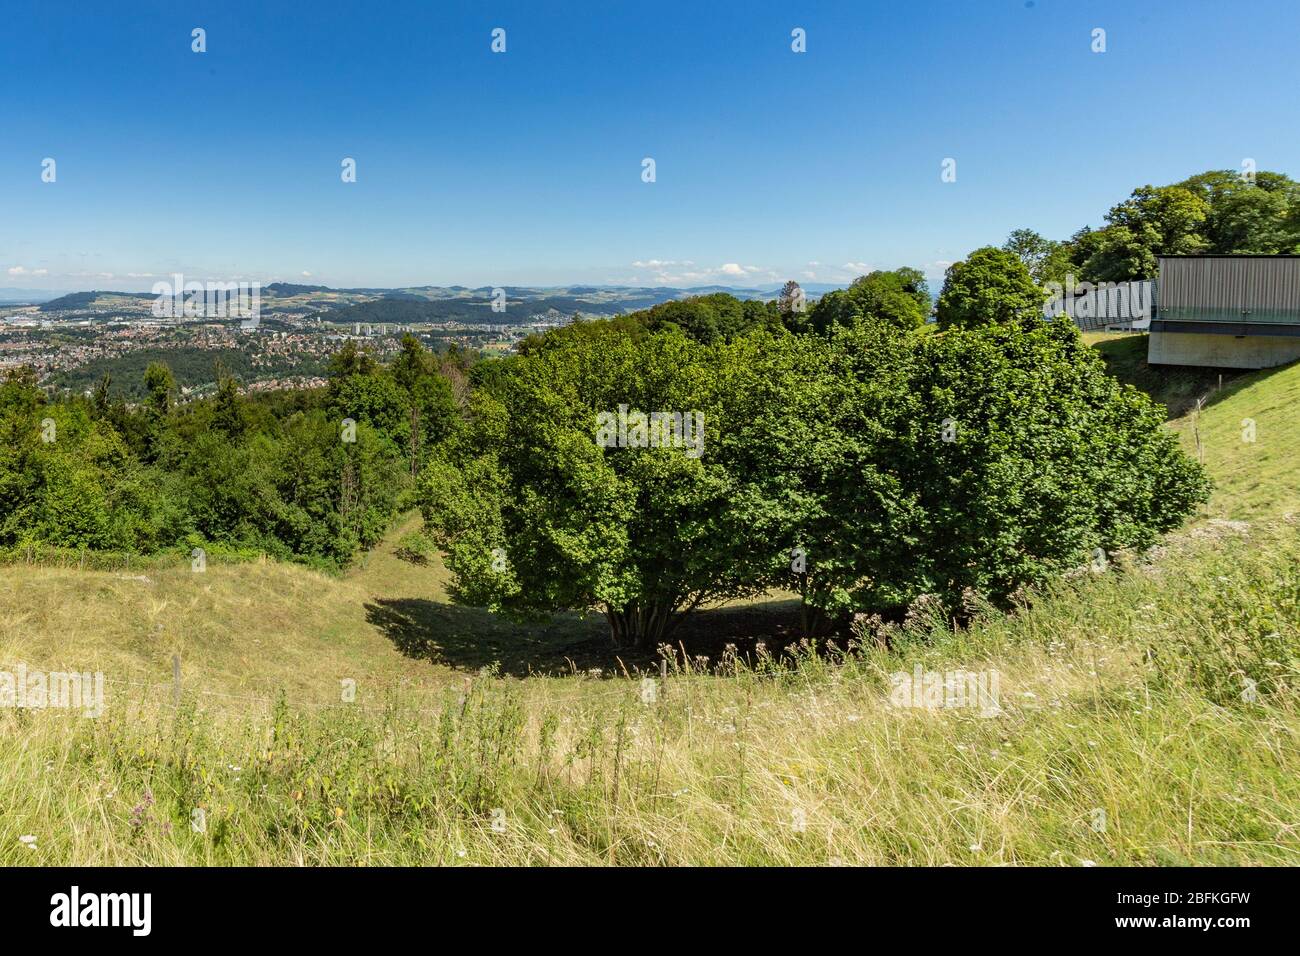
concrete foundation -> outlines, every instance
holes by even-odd
[[[1148,363],[1154,365],[1173,365],[1249,369],[1271,368],[1300,359],[1300,337],[1252,335],[1241,336],[1180,332],[1151,332],[1149,336]]]

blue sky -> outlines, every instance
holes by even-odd
[[[837,283],[869,269],[913,265],[939,277],[945,264],[1024,225],[1063,238],[1144,183],[1163,184],[1209,168],[1237,168],[1249,156],[1263,169],[1300,174],[1300,123],[1296,123],[1300,5],[1293,2],[1002,0],[810,2],[348,2],[9,2],[0,29],[0,285],[52,289],[148,289],[157,275],[180,271],[190,278],[277,280],[344,286],[558,284],[775,285],[785,278]],[[357,183],[340,181],[343,158],[357,160]],[[807,53],[791,52],[791,30],[806,29]],[[207,53],[191,52],[193,28],[207,30]],[[506,53],[491,53],[491,30],[506,29]],[[941,183],[941,162],[957,159],[957,181]],[[1106,29],[1106,53],[1092,53],[1092,29]],[[56,160],[57,182],[40,181],[45,157]],[[644,157],[656,162],[656,183],[641,182]]]

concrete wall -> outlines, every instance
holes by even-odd
[[[1300,359],[1300,337],[1250,335],[1239,338],[1231,335],[1172,332],[1152,332],[1149,336],[1148,363],[1155,364],[1249,369],[1270,368]]]

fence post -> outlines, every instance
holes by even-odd
[[[172,658],[173,684],[173,702],[175,706],[179,707],[181,699],[181,671],[180,658],[179,654],[174,654]]]
[[[666,681],[667,677],[667,659],[661,656],[660,663],[660,667],[659,667],[661,679]]]

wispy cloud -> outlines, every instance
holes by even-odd
[[[692,260],[671,260],[650,259],[631,262],[632,268],[650,273],[639,272],[620,281],[632,284],[651,284],[675,286],[687,286],[722,283],[737,280],[747,280],[751,283],[766,283],[781,280],[782,274],[770,268],[733,262],[724,263],[718,266],[697,266]]]

